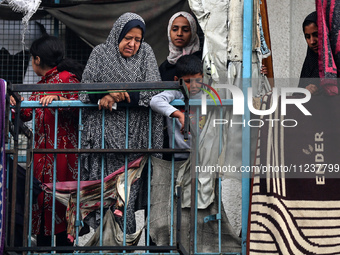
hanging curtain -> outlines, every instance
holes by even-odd
[[[267,0],[261,0],[260,4],[260,8],[262,24],[263,32],[265,41],[267,44],[270,51],[271,49],[271,43],[269,25],[268,15],[267,8]],[[269,57],[263,59],[262,63],[267,67],[267,72],[268,70],[267,76],[271,87],[274,87],[274,79],[273,81],[274,75],[273,62],[272,55],[267,56]]]
[[[137,1],[132,4],[124,2],[117,2],[101,4],[82,4],[71,6],[61,7],[45,8],[48,13],[59,20],[74,32],[81,38],[91,46],[95,46],[105,41],[115,21],[122,13],[129,12],[137,13],[142,16],[146,23],[146,30],[145,41],[150,44],[157,57],[159,63],[163,62],[168,54],[168,48],[167,27],[170,17],[179,10],[189,11],[189,7],[187,1],[179,0],[150,0],[146,1]]]

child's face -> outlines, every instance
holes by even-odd
[[[198,73],[194,75],[186,75],[181,77],[184,81],[191,95],[197,94],[202,86],[202,82],[203,76],[201,73]]]

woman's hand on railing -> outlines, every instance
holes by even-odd
[[[125,92],[120,91],[122,92],[111,92],[109,95],[113,98],[114,102],[119,103],[117,102],[121,102],[125,100],[129,103],[131,102],[130,97],[128,93],[129,92],[123,91]]]
[[[48,106],[48,104],[51,104],[53,100],[54,101],[59,101],[60,97],[57,95],[48,95],[44,97],[42,97],[39,101],[39,103],[43,106]]]
[[[105,96],[101,99],[100,100],[98,104],[99,104],[99,110],[104,109],[106,109],[112,111],[112,107],[115,102],[112,96],[111,95],[107,95]]]

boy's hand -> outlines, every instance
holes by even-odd
[[[178,110],[174,112],[170,115],[170,117],[177,118],[178,118],[181,124],[181,128],[180,130],[183,135],[184,133],[184,129],[185,123],[184,125],[185,121],[185,115],[180,111]]]

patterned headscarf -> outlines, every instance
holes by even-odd
[[[137,53],[133,56],[129,58],[123,58],[119,50],[119,37],[125,26],[130,20],[138,20],[145,24],[144,20],[138,15],[134,13],[125,13],[118,18],[114,24],[112,29],[105,43],[99,45],[94,48],[90,56],[83,74],[82,82],[86,83],[97,82],[126,82],[159,81],[160,79],[158,69],[153,70],[152,66],[154,66],[153,62],[155,62],[155,66],[157,66],[156,60],[152,48],[145,42],[142,43]],[[80,94],[80,100],[87,103],[89,100],[88,95]]]
[[[191,14],[190,14],[186,12],[182,11],[176,13],[170,18],[168,26],[168,30],[169,50],[169,55],[167,59],[170,64],[176,64],[177,60],[183,55],[188,55],[198,51],[200,45],[199,38],[197,34],[197,28],[195,19],[193,18]],[[189,21],[191,32],[191,39],[188,45],[184,48],[176,47],[172,42],[170,35],[171,28],[174,21],[178,16],[182,16],[184,17]]]

